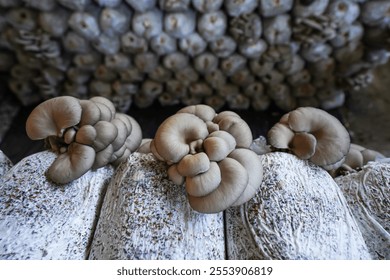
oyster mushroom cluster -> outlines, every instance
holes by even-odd
[[[340,167],[338,171],[339,172],[345,171],[349,172],[360,169],[370,161],[375,161],[386,158],[385,157],[385,156],[377,151],[366,148],[357,144],[351,143],[350,148],[343,163]]]
[[[301,159],[309,160],[315,164],[322,167],[326,170],[330,171],[338,168],[343,164],[350,148],[350,137],[348,132],[338,119],[325,111],[317,108],[309,107],[301,107],[284,115],[269,131],[267,136],[269,143],[273,148],[287,150],[291,152]]]
[[[188,106],[180,110],[175,114],[167,118],[158,128],[154,138],[150,143],[150,149],[155,157],[169,165],[168,176],[173,182],[180,185],[185,183],[185,187],[188,194],[189,203],[194,210],[204,213],[214,213],[222,211],[231,206],[241,205],[252,198],[262,181],[262,167],[259,157],[248,148],[252,142],[252,133],[246,122],[235,113],[230,111],[225,111],[217,114],[210,106],[201,104]]]
[[[205,103],[218,110],[225,105],[233,109],[244,109],[251,106],[257,110],[266,110],[272,103],[287,112],[301,106],[319,107],[328,110],[344,104],[346,90],[367,86],[372,80],[371,72],[376,66],[387,62],[389,41],[389,1],[341,0],[144,0],[0,0],[0,71],[7,73],[9,87],[25,106],[63,94],[85,99],[97,95],[109,98],[120,112],[126,112],[133,103],[143,108],[157,101],[166,106],[181,103],[187,105]]]
[[[117,113],[111,101],[102,97],[93,97],[88,100],[82,100],[69,96],[62,96],[47,100],[36,107],[29,116],[26,123],[26,133],[33,140],[45,139],[53,151],[59,154],[47,172],[48,179],[60,184],[66,184],[80,177],[88,171],[97,169],[110,163],[116,165],[127,159],[130,154],[137,149],[141,142],[142,132],[138,123],[131,117],[122,113]]]

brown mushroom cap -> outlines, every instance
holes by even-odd
[[[75,126],[79,123],[81,117],[82,109],[78,99],[70,96],[62,96],[47,100],[40,104],[35,108],[33,109],[26,122],[26,131],[28,136],[33,140],[38,140],[46,138],[49,136],[55,136],[62,137],[65,129],[70,127]]]
[[[142,139],[142,130],[140,126],[136,120],[130,116],[127,116],[130,122],[132,127],[131,132],[131,134],[127,137],[126,141],[126,145],[128,149],[132,152],[133,152],[136,150],[137,150],[141,143]]]
[[[89,145],[87,146],[92,146],[97,136],[97,133],[95,128],[91,125],[84,125],[78,130],[76,134],[75,141],[80,144]]]
[[[80,104],[82,108],[81,118],[79,124],[80,127],[86,125],[93,125],[97,123],[100,119],[100,114],[101,116],[100,110],[96,103],[89,100],[80,100]]]
[[[112,144],[109,144],[107,147],[100,151],[96,153],[94,164],[92,165],[91,169],[95,170],[109,164],[112,158],[114,151]]]
[[[153,142],[156,150],[159,156],[169,163],[176,163],[181,160],[184,156],[188,154],[190,150],[189,146],[191,142],[207,138],[208,132],[205,122],[195,115],[187,113],[178,113],[167,118],[159,127],[156,132],[155,137]]]
[[[191,105],[183,108],[178,111],[177,113],[189,113],[195,115],[201,119],[205,122],[210,121],[212,121],[216,115],[216,114],[215,110],[211,107],[207,105],[201,104],[197,104],[199,105]]]
[[[95,152],[93,148],[89,146],[84,145],[74,142],[69,145],[67,153],[60,154],[49,168],[47,172],[49,178],[56,183],[62,184],[66,184],[80,177],[84,174],[89,170],[90,170],[95,160]]]
[[[241,149],[236,149],[231,153],[229,154],[229,158],[232,158],[239,162],[246,170],[248,174],[248,183],[244,191],[236,201],[231,206],[238,206],[246,202],[252,198],[256,193],[261,184],[263,176],[263,168],[260,159],[257,154],[252,151],[248,149],[244,149],[240,148]]]
[[[312,162],[328,170],[336,169],[342,164],[349,149],[350,143],[350,138],[348,132],[338,119],[326,112],[320,109],[309,107],[301,107],[283,116],[280,123],[276,124],[268,133],[269,144],[277,148],[289,148],[298,156],[304,159],[308,159]]]
[[[187,176],[185,180],[186,184],[186,190],[189,195],[198,197],[207,195],[214,191],[218,187],[222,180],[221,176],[221,172],[217,163],[215,162],[211,162],[210,167],[207,171],[192,177]]]
[[[253,140],[252,133],[247,123],[241,118],[230,113],[226,114],[222,113],[218,114],[214,120],[218,124],[220,129],[228,132],[235,138],[237,147],[245,148],[249,148]]]
[[[96,138],[93,144],[93,146],[96,152],[98,152],[104,149],[110,144],[114,141],[117,136],[118,132],[117,127],[111,123],[107,121],[98,121],[94,126],[94,127],[96,131]]]
[[[206,172],[210,167],[210,162],[208,156],[203,152],[192,155],[192,154],[185,155],[179,162],[177,166],[177,169],[180,175],[184,176],[188,176],[192,177],[204,172]]]
[[[179,164],[172,164],[168,169],[168,171],[167,171],[169,179],[175,184],[177,185],[181,185],[184,183],[185,179],[185,177],[181,175],[178,171],[177,166]]]
[[[222,179],[219,187],[209,194],[205,196],[199,197],[188,195],[189,203],[194,210],[203,213],[216,213],[224,210],[234,203],[244,191],[248,183],[248,174],[244,167],[237,161],[231,158],[226,158],[219,162],[218,165],[221,172],[221,177]]]

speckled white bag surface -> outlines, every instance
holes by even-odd
[[[12,163],[6,155],[0,150],[0,179],[1,181],[1,177],[12,167]]]
[[[55,158],[55,154],[50,152],[41,152],[25,158],[4,174],[0,182],[1,186],[0,203],[0,259],[86,259],[93,230],[95,225],[101,198],[105,191],[108,182],[113,172],[113,167],[105,167],[93,172],[88,172],[82,177],[68,184],[60,186],[47,181],[44,174]]]
[[[388,234],[389,164],[381,164],[365,167],[361,172],[337,179],[338,186],[325,170],[287,153],[272,153],[261,156],[264,172],[263,182],[256,196],[242,206],[228,209],[225,213],[211,214],[200,214],[191,209],[188,203],[184,186],[174,185],[167,176],[165,163],[157,161],[151,154],[134,153],[113,172],[113,168],[105,167],[95,171],[90,171],[80,178],[65,186],[55,185],[46,180],[45,172],[54,159],[54,153],[42,152],[23,159],[1,177],[0,214],[0,259],[226,259],[368,259],[389,258]],[[364,202],[353,196],[355,186],[359,186],[359,181],[366,184]]]
[[[340,187],[359,226],[369,250],[374,259],[390,259],[390,163],[371,162],[359,172],[336,178],[336,182]]]
[[[225,259],[224,223],[222,213],[205,215],[195,212],[188,204],[184,187],[173,184],[168,178],[166,164],[158,161],[150,154],[146,155],[135,153],[129,156],[128,161],[121,164],[115,174],[108,188],[92,245],[90,259]]]
[[[238,209],[231,209],[227,211],[227,236],[228,258],[233,259],[371,259],[362,235],[342,193],[330,175],[323,169],[307,161],[301,160],[294,156],[286,153],[269,153],[261,157],[264,170],[263,181],[255,197]]]

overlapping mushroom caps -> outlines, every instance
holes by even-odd
[[[222,211],[231,206],[236,206],[244,203],[253,197],[262,180],[262,165],[257,155],[249,149],[253,139],[250,128],[240,116],[233,112],[227,111],[217,114],[214,109],[206,105],[194,105],[183,108],[168,118],[157,129],[155,137],[150,143],[150,149],[157,158],[168,163],[168,176],[175,184],[185,184],[190,205],[194,210],[204,213],[214,213]]]
[[[338,119],[323,110],[310,107],[301,107],[286,114],[272,127],[268,133],[268,140],[270,145],[277,149],[287,149],[297,156],[302,159],[309,160],[315,164],[322,167],[328,171],[336,169],[342,165],[349,150],[350,144],[350,137],[348,132]]]
[[[362,167],[370,161],[374,161],[382,159],[386,158],[385,157],[384,155],[378,152],[353,143],[351,143],[350,148],[347,154],[346,158],[344,162],[341,166],[338,171],[353,171],[358,169]]]
[[[60,154],[48,169],[47,176],[53,181],[60,184],[66,184],[78,178],[91,169],[97,169],[110,163],[117,165],[128,157],[130,153],[136,150],[142,141],[142,131],[137,122],[131,117],[125,114],[117,113],[113,104],[107,99],[103,97],[94,97],[88,100],[82,100],[69,96],[62,96],[47,100],[36,107],[29,116],[26,123],[26,131],[28,136],[34,140],[46,139],[51,149]]]

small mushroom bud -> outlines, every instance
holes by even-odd
[[[186,12],[168,13],[164,18],[164,28],[165,32],[174,37],[179,39],[187,37],[195,31],[196,23],[196,16],[194,12],[190,11]]]
[[[260,96],[264,94],[264,86],[262,83],[258,82],[254,82],[250,84],[249,83],[247,87],[245,87],[244,94],[249,97],[255,97]]]
[[[89,71],[94,71],[101,63],[101,56],[98,54],[94,52],[91,53],[81,54],[79,54],[75,55],[73,59],[73,63],[78,67],[81,69]]]
[[[295,87],[304,84],[309,83],[311,79],[311,76],[308,70],[307,69],[303,69],[303,70],[287,77],[287,80],[290,85]]]
[[[132,31],[139,36],[149,39],[161,33],[162,31],[162,14],[160,10],[156,9],[152,9],[141,13],[135,13],[132,20]]]
[[[74,127],[70,127],[72,128],[69,128],[65,131],[64,136],[64,141],[66,144],[70,144],[70,143],[74,142],[76,133],[76,129]]]
[[[100,29],[95,17],[94,18],[91,14],[84,12],[74,12],[70,17],[68,22],[70,27],[71,28],[81,36],[88,40],[96,39],[100,34]]]
[[[274,69],[275,64],[273,62],[265,61],[261,59],[260,60],[256,59],[249,61],[249,65],[250,69],[254,75],[261,78]]]
[[[198,31],[203,38],[208,42],[211,42],[217,39],[218,39],[224,35],[227,27],[227,19],[225,14],[221,11],[215,11],[217,12],[212,12],[206,13],[202,15],[201,16],[198,21]]]
[[[112,92],[111,84],[102,81],[96,80],[94,80],[90,82],[89,87],[90,90],[93,95],[102,96],[108,98],[111,96]]]
[[[213,92],[209,85],[207,83],[201,82],[197,82],[192,84],[189,86],[189,93],[193,96],[205,97],[206,96],[211,96]]]
[[[304,47],[301,51],[301,54],[303,58],[309,62],[310,62],[314,63],[324,59],[327,59],[332,51],[332,49],[328,44],[318,43],[320,44],[316,44]]]
[[[222,108],[225,104],[226,102],[225,98],[222,97],[217,95],[211,95],[213,96],[206,97],[205,100],[205,104],[206,104],[216,110],[218,110]]]
[[[142,85],[141,90],[142,94],[147,97],[154,99],[162,93],[163,89],[163,88],[162,84],[151,80],[146,80]]]
[[[246,67],[235,72],[230,78],[233,84],[237,85],[238,86],[245,86],[249,84],[252,84],[255,80],[254,76],[251,73]]]
[[[130,68],[126,69],[119,71],[120,80],[123,82],[133,83],[137,83],[142,82],[145,78],[145,74],[142,72],[137,68]]]
[[[94,163],[91,168],[93,170],[95,170],[104,166],[110,163],[114,150],[111,144],[110,144],[102,150],[96,153],[95,159]]]
[[[66,74],[68,79],[72,82],[78,84],[84,84],[90,79],[91,75],[89,71],[87,71],[74,67],[70,68],[69,68]]]

